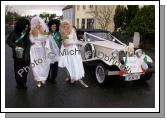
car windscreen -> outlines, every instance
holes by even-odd
[[[114,39],[113,38],[110,33],[104,32],[92,32],[87,34],[86,35],[86,39],[89,41],[103,41],[105,39],[110,40]]]

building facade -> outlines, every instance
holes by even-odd
[[[77,28],[86,29],[91,29],[96,28],[95,19],[89,12],[92,10],[94,10],[92,9],[96,6],[90,5],[78,5],[74,7],[75,11],[75,25]]]
[[[64,8],[63,9],[63,20],[69,20],[72,24],[73,25],[77,28],[84,29],[103,29],[99,23],[100,23],[93,13],[93,11],[97,11],[101,9],[102,10],[107,7],[110,9],[112,9],[113,12],[107,14],[111,14],[112,16],[112,21],[108,22],[109,26],[107,30],[112,31],[114,30],[114,19],[113,21],[114,17],[115,11],[116,6],[111,6],[113,5],[108,6],[100,5],[68,5]],[[102,17],[101,19],[103,19]]]
[[[74,18],[75,14],[74,7],[73,5],[68,5],[66,6],[62,9],[63,13],[63,20],[68,20],[72,25],[76,24],[74,22]]]

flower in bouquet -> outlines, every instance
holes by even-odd
[[[49,35],[49,33],[48,32],[44,32],[41,34],[45,35]]]
[[[63,36],[65,37],[62,37],[63,42],[64,42],[68,39],[70,38],[67,36]]]

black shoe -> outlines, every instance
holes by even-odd
[[[56,84],[56,80],[47,80],[47,82],[54,84]]]
[[[27,89],[27,86],[25,85],[22,86],[23,89]]]

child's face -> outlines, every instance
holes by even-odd
[[[41,26],[39,20],[36,24],[36,27],[38,30]]]
[[[51,31],[54,32],[56,31],[56,24],[52,24],[54,25],[51,25]]]
[[[66,30],[67,30],[71,27],[70,26],[68,23],[64,23],[63,25],[63,29]]]

